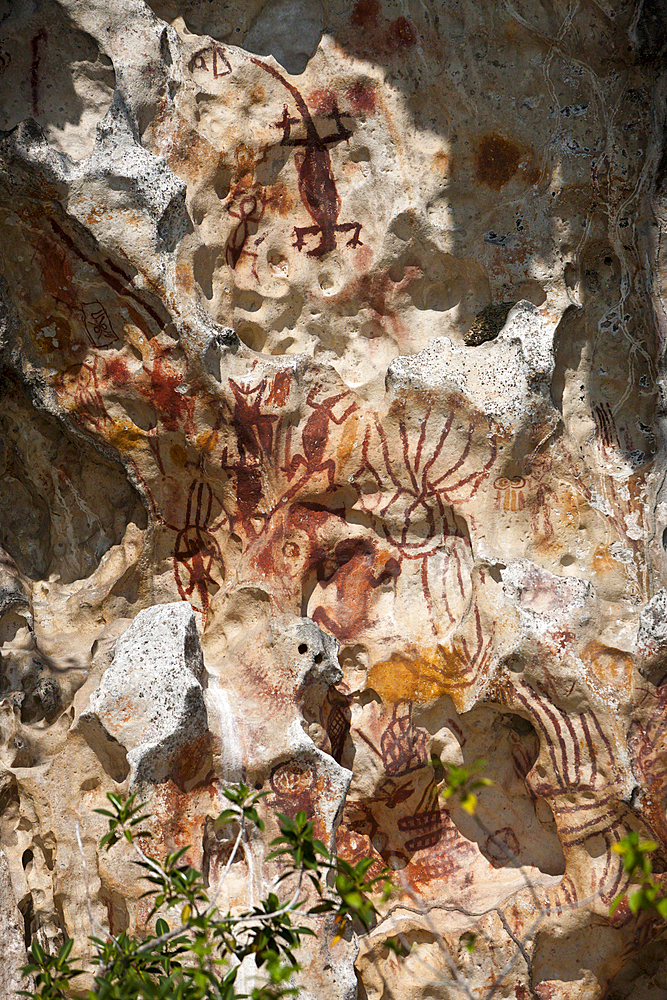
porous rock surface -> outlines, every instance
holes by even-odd
[[[369,935],[332,944],[326,925],[305,953],[301,987],[308,998],[651,999],[665,989],[665,946],[661,923],[610,902],[628,886],[615,845],[630,830],[657,841],[656,870],[667,866],[667,508],[664,422],[665,12],[660,0],[229,0],[6,0],[0,7],[0,466],[0,920],[2,997],[14,997],[23,948],[34,939],[52,949],[71,936],[84,953],[92,915],[98,928],[141,930],[148,916],[134,868],[122,852],[98,855],[105,793],[139,788],[150,809],[155,851],[185,847],[214,887],[229,851],[215,825],[225,784],[242,778],[269,791],[268,811],[311,813],[320,836],[347,858],[394,868],[396,891]],[[265,858],[272,822],[233,863],[224,891],[230,905],[245,905],[269,889],[276,874]],[[439,794],[446,762],[470,765],[480,757],[491,780],[473,817]],[[411,950],[401,960],[384,944],[399,931]]]

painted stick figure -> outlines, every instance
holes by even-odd
[[[183,600],[192,600],[195,595],[199,598],[199,606],[193,604],[193,609],[201,614],[206,622],[209,605],[209,591],[213,581],[214,568],[224,566],[223,556],[214,533],[221,526],[212,522],[214,495],[208,483],[194,479],[189,488],[184,525],[178,532],[175,543],[173,557],[174,574],[179,594]]]
[[[228,238],[225,250],[226,262],[232,269],[236,268],[242,258],[247,256],[251,261],[251,272],[259,282],[256,266],[258,254],[247,248],[248,239],[256,230],[264,215],[265,207],[265,199],[262,186],[255,181],[255,169],[258,164],[265,162],[268,154],[268,145],[259,158],[243,143],[235,150],[236,172],[236,179],[230,190],[230,196],[227,206],[227,212],[230,216],[239,220]]]
[[[251,61],[278,80],[292,95],[300,117],[291,117],[285,104],[282,118],[275,126],[283,129],[282,146],[302,147],[303,151],[296,159],[298,174],[298,188],[303,203],[315,224],[308,227],[294,227],[295,247],[299,250],[303,250],[305,238],[310,235],[320,235],[319,244],[306,252],[310,256],[319,258],[336,248],[336,232],[344,232],[352,234],[346,245],[354,248],[362,244],[359,238],[361,227],[359,222],[337,223],[341,205],[334,178],[328,146],[342,140],[348,140],[353,133],[342,124],[340,111],[335,103],[329,116],[337,124],[337,131],[329,136],[320,136],[305,101],[299,91],[276,70],[257,59],[250,57]],[[291,136],[291,127],[302,122],[305,127],[305,137],[297,139]]]
[[[244,247],[250,234],[250,224],[260,222],[264,213],[264,205],[259,194],[247,194],[241,200],[238,207],[238,212],[233,209],[230,204],[227,209],[228,214],[240,220],[233,230],[227,242],[225,252],[227,264],[234,270],[243,254],[255,259],[252,268],[253,273],[257,279],[256,266],[256,260],[259,255],[248,250]]]

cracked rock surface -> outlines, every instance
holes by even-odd
[[[354,999],[654,1000],[665,987],[667,954],[660,924],[610,903],[628,886],[614,845],[631,830],[656,841],[658,879],[667,867],[667,456],[664,433],[666,92],[664,11],[658,0],[508,0],[492,5],[473,0],[0,0],[0,884],[1,997],[15,999],[24,946],[35,939],[51,950],[71,936],[84,953],[90,932],[83,859],[87,867],[93,918],[113,932],[142,928],[148,913],[131,863],[97,853],[106,793],[139,788],[152,815],[153,845],[165,853],[191,844],[188,858],[215,885],[228,855],[215,827],[224,785],[241,778],[267,790],[269,811],[311,813],[319,836],[343,856],[394,868],[396,891],[369,935],[333,946],[325,928],[302,957],[304,997]],[[224,889],[227,905],[245,905],[270,887],[277,873],[265,859],[271,819],[233,865]],[[447,763],[471,765],[481,757],[492,785],[481,790],[475,817],[439,794]],[[411,949],[401,961],[384,944],[400,930]]]

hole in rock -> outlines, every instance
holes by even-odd
[[[97,788],[101,784],[101,780],[98,776],[94,776],[87,779],[82,782],[80,788],[81,792],[92,791]]]
[[[308,650],[308,645],[304,643],[300,643],[298,647],[298,652],[301,654],[306,654]]]
[[[504,326],[508,315],[515,301],[505,301],[498,303],[493,303],[483,308],[476,316],[470,328],[463,338],[464,343],[468,346],[479,346],[496,338]]]
[[[271,269],[272,273],[278,277],[285,278],[289,277],[289,263],[286,257],[279,251],[274,250],[268,253],[267,259]]]
[[[257,324],[246,322],[240,325],[236,331],[239,338],[247,346],[252,350],[261,353],[266,345],[267,337],[267,331]]]
[[[438,756],[443,762],[451,758],[451,752],[460,753],[464,767],[472,768],[477,760],[485,761],[479,775],[490,780],[492,785],[476,790],[478,800],[474,817],[465,812],[456,798],[444,801],[440,807],[440,823],[444,832],[448,823],[453,823],[461,835],[475,844],[491,868],[506,872],[508,882],[519,878],[517,868],[530,866],[549,876],[561,876],[565,870],[565,860],[551,810],[544,799],[536,798],[527,780],[540,752],[540,738],[530,719],[489,706],[475,709],[463,715],[456,715],[450,703],[443,699],[441,703],[418,715],[418,726],[438,736],[437,742],[444,741]],[[408,830],[403,846],[409,848],[418,814],[398,817],[397,826]],[[429,865],[431,856],[441,850],[436,840],[422,860],[418,851],[411,863]],[[433,839],[438,831],[429,825],[424,831]],[[452,746],[452,739],[458,744],[458,750]],[[408,800],[403,808],[410,809]],[[402,810],[399,801],[396,812]]]
[[[598,858],[606,854],[608,850],[607,842],[604,837],[600,835],[587,838],[584,845],[587,852],[591,858]]]
[[[31,894],[27,894],[18,904],[19,911],[23,919],[24,927],[24,940],[26,949],[29,949],[32,941],[32,937],[34,917],[34,906]]]
[[[0,618],[0,644],[11,642],[16,638],[17,633],[23,631],[27,631],[27,622],[25,617],[13,611],[9,611]],[[0,689],[2,689],[3,683],[6,679],[4,677],[0,679]]]
[[[215,271],[218,266],[218,262],[221,252],[220,247],[203,245],[198,247],[193,256],[193,268],[195,280],[199,285],[206,298],[210,301],[213,297],[213,276]]]
[[[49,871],[53,871],[54,867],[55,842],[51,842],[53,846],[49,847],[41,837],[35,837],[35,842],[42,852],[46,866]]]
[[[253,291],[241,290],[235,292],[233,302],[235,307],[247,312],[256,312],[260,310],[263,304],[263,297]]]
[[[232,172],[230,168],[225,165],[217,174],[214,181],[214,189],[217,196],[222,202],[228,197],[231,188]]]
[[[123,401],[122,406],[125,412],[133,424],[138,427],[147,432],[154,429],[157,425],[157,414],[154,408],[148,404],[139,400],[127,398]]]
[[[314,656],[314,661],[316,664],[320,664],[322,662],[323,658],[323,654],[320,652]]]
[[[113,737],[106,732],[96,717],[85,718],[79,719],[79,731],[100,762],[106,773],[117,783],[123,782],[129,773],[130,769],[125,748]]]
[[[23,852],[22,859],[22,865],[24,870],[28,868],[29,864],[33,861],[34,857],[33,851],[30,849],[28,849]]]
[[[289,350],[296,342],[295,337],[286,337],[275,344],[270,351],[271,356],[276,356],[286,354]]]

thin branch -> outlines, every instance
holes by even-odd
[[[428,927],[438,944],[443,954],[453,976],[457,984],[464,992],[468,1000],[475,1000],[475,998],[465,982],[461,977],[454,961],[450,954],[446,944],[430,917],[428,911],[422,909],[422,914]],[[401,880],[404,890],[417,906],[421,906],[422,902],[414,891],[408,884],[402,872],[401,875]],[[429,967],[428,963],[424,962],[419,956],[416,956],[423,965]],[[432,970],[440,977],[438,970]]]

